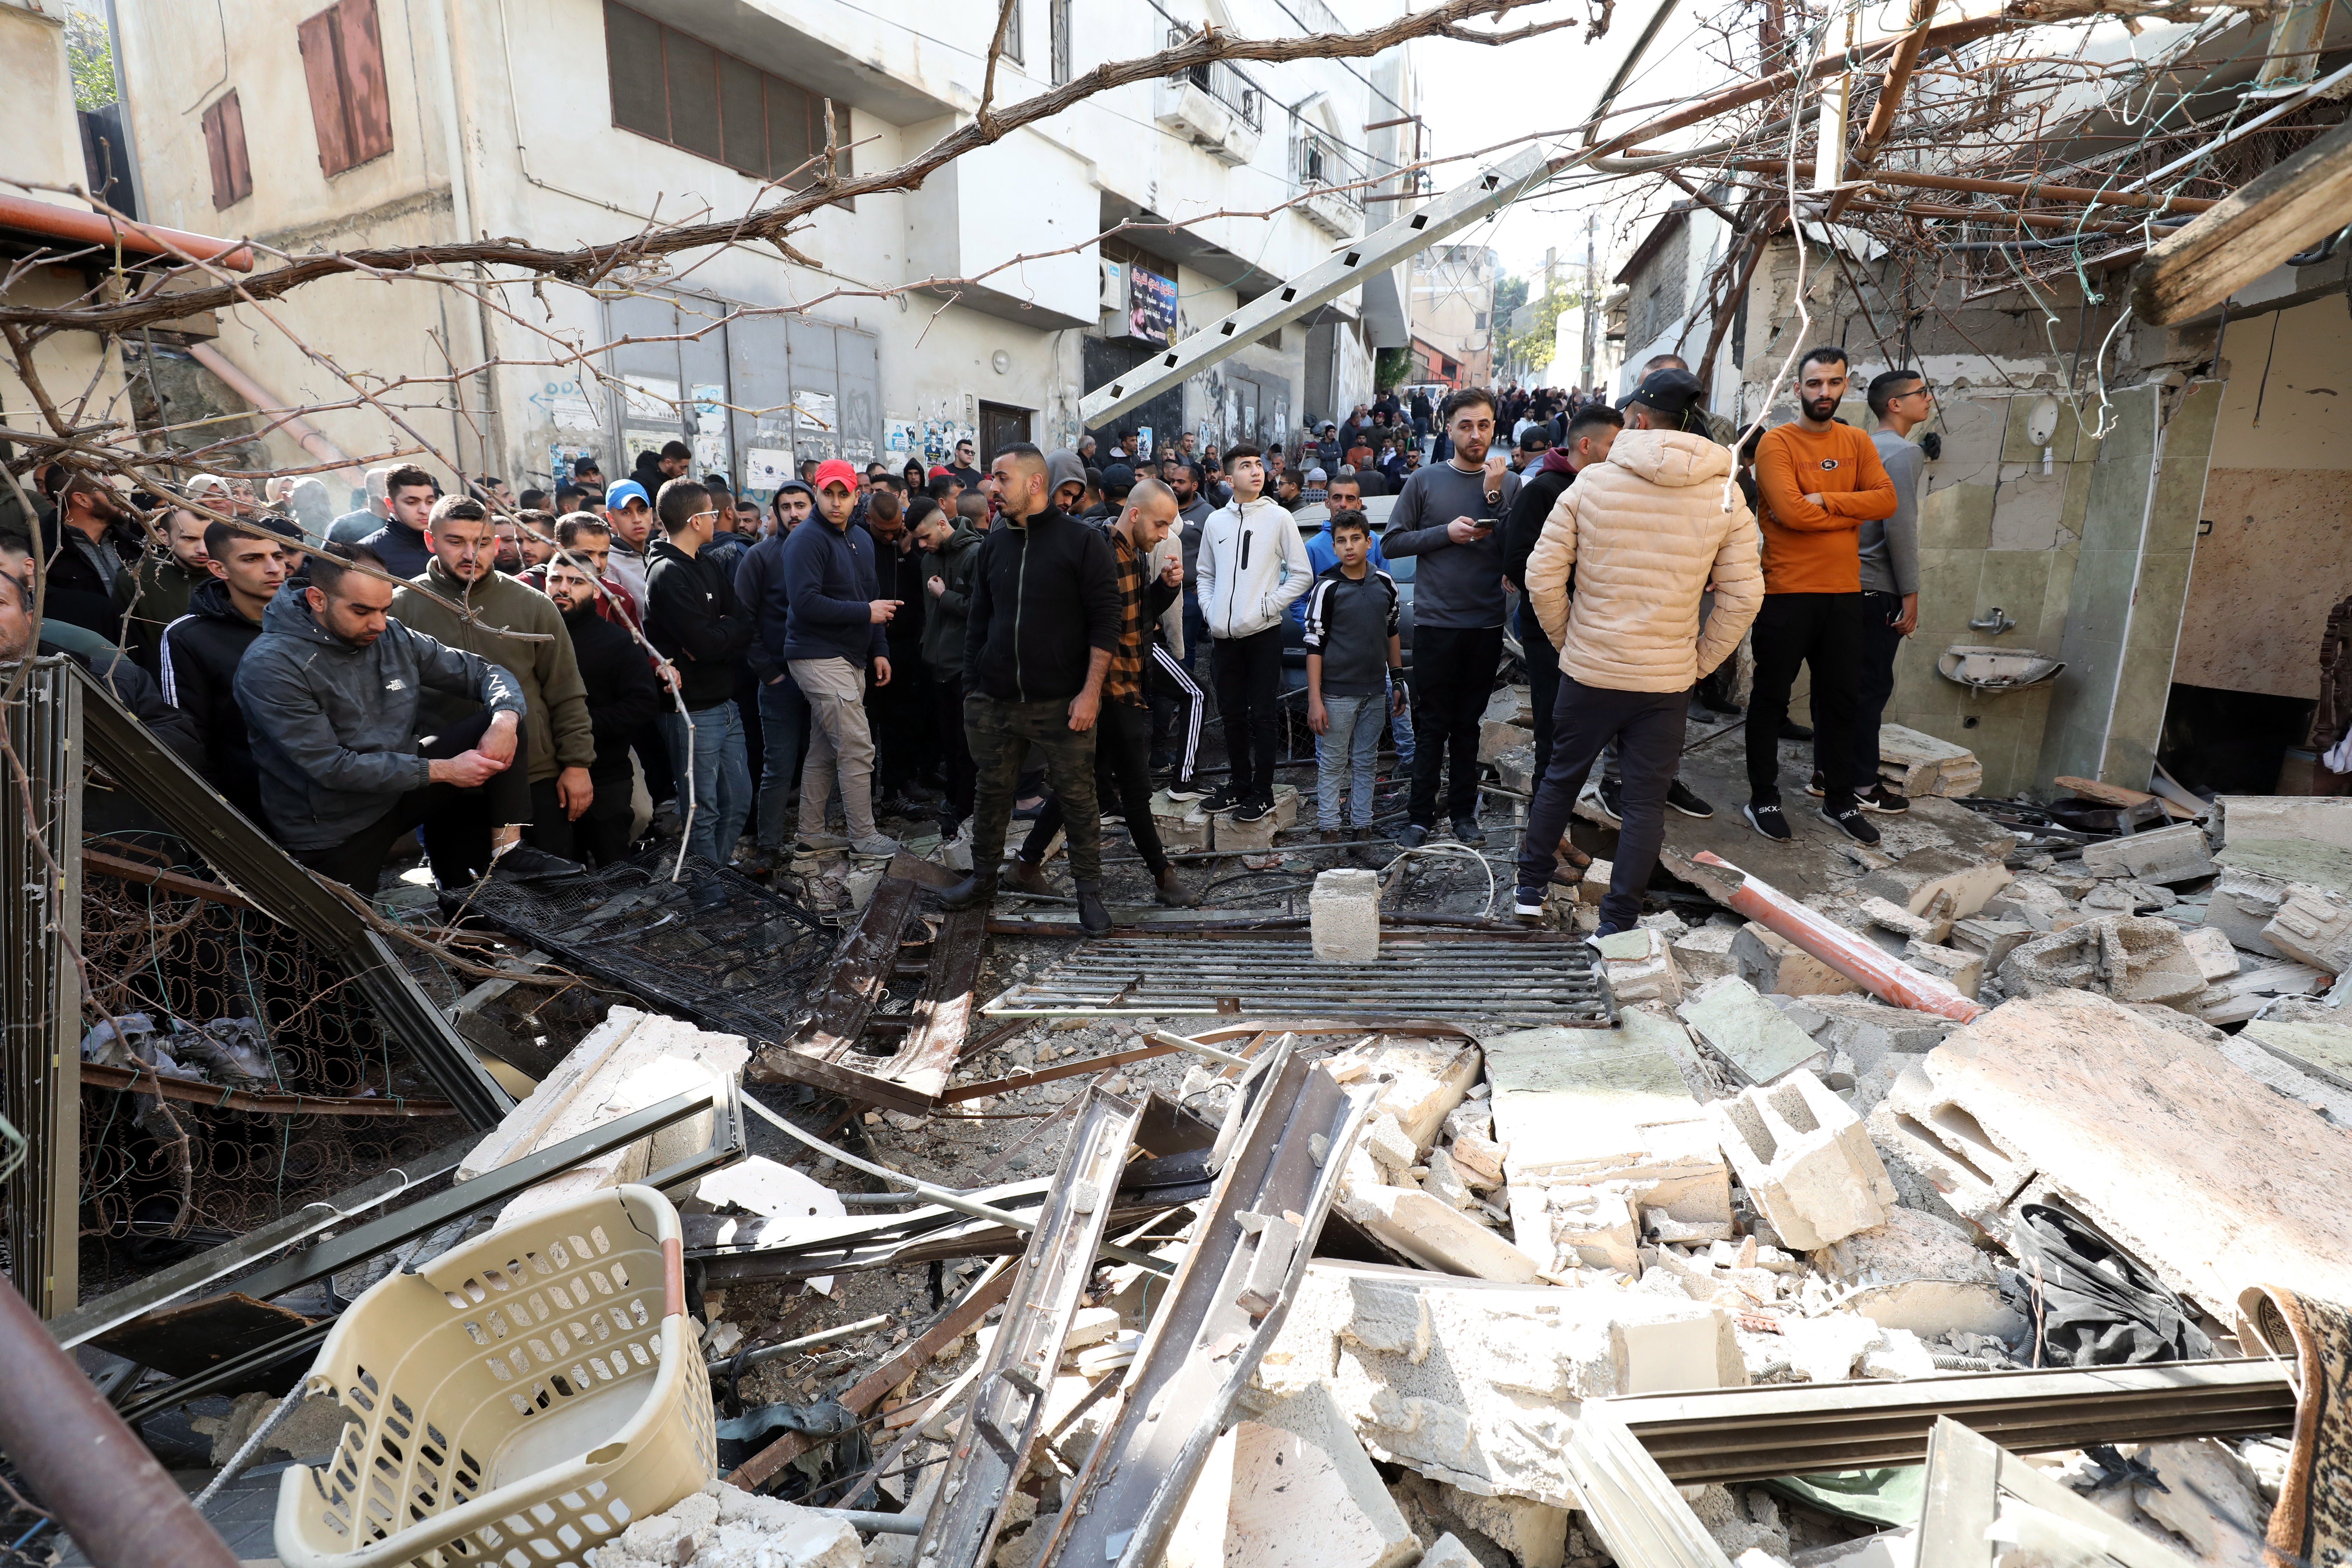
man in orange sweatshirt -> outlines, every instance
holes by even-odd
[[[1764,435],[1756,458],[1765,598],[1751,632],[1756,669],[1745,734],[1751,799],[1742,813],[1759,834],[1780,842],[1793,837],[1780,802],[1778,742],[1799,665],[1809,666],[1816,764],[1826,784],[1821,816],[1859,842],[1874,845],[1880,837],[1857,804],[1851,786],[1852,734],[1863,655],[1859,531],[1862,523],[1891,516],[1899,499],[1870,436],[1832,417],[1851,378],[1847,353],[1834,344],[1809,350],[1798,368],[1798,418]]]

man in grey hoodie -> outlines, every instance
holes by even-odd
[[[388,615],[395,585],[352,567],[383,567],[366,545],[331,545],[310,557],[308,578],[289,581],[267,607],[263,627],[236,668],[235,693],[248,723],[264,816],[296,860],[373,897],[390,847],[401,835],[422,825],[436,880],[452,891],[489,872],[526,880],[578,872],[578,865],[521,843],[494,857],[493,834],[530,821],[529,770],[517,764],[527,702],[518,680],[504,668],[410,630]],[[420,701],[426,689],[480,701],[483,710],[432,737],[417,735]]]
[[[1316,575],[1295,519],[1280,505],[1263,497],[1265,478],[1262,457],[1256,447],[1239,444],[1226,452],[1234,499],[1206,520],[1198,553],[1199,596],[1213,648],[1213,675],[1227,747],[1231,784],[1209,795],[1204,810],[1233,811],[1236,822],[1255,823],[1274,810],[1277,699],[1281,668],[1282,626],[1291,603],[1305,594]]]

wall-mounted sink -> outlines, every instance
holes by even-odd
[[[1952,645],[1938,658],[1937,668],[1945,678],[1979,691],[2004,691],[2024,688],[2052,679],[2065,667],[2060,662],[2031,650],[1982,646]]]

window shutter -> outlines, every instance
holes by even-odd
[[[226,207],[235,201],[234,184],[229,169],[222,112],[225,99],[208,107],[204,112],[201,122],[206,144],[214,202],[216,209]]]
[[[251,195],[252,185],[247,140],[242,121],[241,105],[236,91],[233,89],[214,106],[220,129],[220,137],[228,176],[226,200],[218,199],[219,188],[216,184],[216,206],[226,206]]]
[[[393,144],[388,88],[379,32],[376,0],[341,0],[329,14],[335,18],[343,105],[350,141],[350,163],[356,165],[391,152]]]
[[[605,0],[607,58],[614,124],[664,142],[669,139],[666,86],[663,72],[662,30],[659,24],[632,10]]]
[[[337,61],[335,13],[331,7],[299,23],[298,36],[318,142],[320,167],[331,177],[352,166],[351,142],[344,110]]]

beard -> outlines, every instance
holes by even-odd
[[[1802,411],[1807,418],[1816,423],[1824,423],[1830,420],[1837,405],[1837,399],[1825,398],[1816,401],[1808,401],[1801,404]]]

